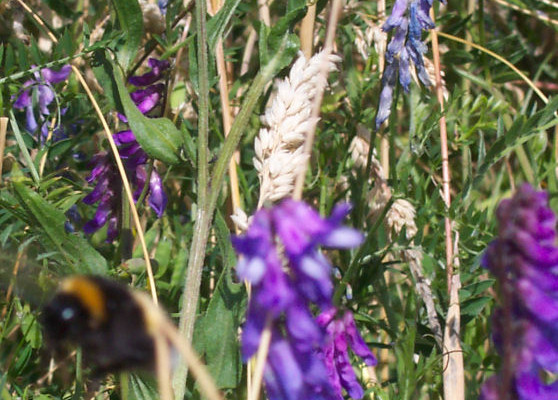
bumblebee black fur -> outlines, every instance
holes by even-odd
[[[48,343],[56,349],[61,349],[68,343],[81,346],[84,363],[92,368],[97,375],[131,369],[150,369],[155,363],[155,351],[154,330],[149,327],[150,315],[157,308],[146,306],[146,302],[126,286],[102,277],[94,276],[78,276],[64,279],[59,290],[44,308],[42,314],[42,322]]]

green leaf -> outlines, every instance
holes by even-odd
[[[129,392],[127,396],[128,400],[152,400],[159,399],[158,389],[155,380],[152,378],[147,378],[146,376],[134,374],[129,374]]]
[[[25,305],[22,310],[23,318],[21,319],[22,331],[24,334],[25,341],[30,344],[33,349],[37,349],[41,347],[42,343],[42,339],[41,328],[37,322],[36,317],[30,311],[29,305]]]
[[[461,315],[464,321],[462,322],[465,324],[471,320],[478,316],[483,309],[489,302],[493,300],[493,298],[489,296],[482,296],[464,301],[461,305]]]
[[[232,245],[230,231],[221,213],[222,212],[217,211],[215,217],[215,228],[217,239],[217,243],[219,248],[220,254],[224,264],[225,268],[231,268],[235,266],[237,260],[236,253]]]
[[[172,245],[172,241],[164,239],[158,242],[156,250],[155,258],[157,262],[158,266],[156,277],[158,278],[163,276],[167,270],[171,259]]]
[[[141,41],[143,34],[143,16],[141,8],[137,0],[113,0],[119,23],[126,36],[126,41],[124,45],[118,53],[118,57],[119,61],[126,71],[134,59],[141,45]]]
[[[74,273],[106,274],[108,267],[105,259],[82,237],[66,232],[64,224],[67,219],[62,211],[46,201],[36,192],[28,187],[24,182],[24,177],[15,177],[12,182],[14,192],[19,201],[21,207],[25,208],[26,214],[26,219],[38,232],[41,236],[42,242],[47,251],[51,251],[55,250],[63,256],[66,262]]]
[[[110,107],[119,111],[124,111],[119,97],[117,84],[114,78],[113,67],[110,61],[106,58],[106,54],[105,50],[97,50],[93,53],[92,62],[92,68],[96,78],[103,89],[105,96],[108,101]]]
[[[230,281],[229,270],[225,270],[222,274],[210,302],[206,315],[196,324],[195,341],[203,350],[208,368],[212,372],[216,385],[220,388],[235,388],[239,384],[242,373],[242,366],[236,331],[239,325],[238,313],[242,298],[242,285],[234,284]]]
[[[489,169],[493,165],[512,151],[515,147],[524,143],[530,140],[542,130],[546,129],[556,124],[554,114],[558,109],[558,97],[553,97],[544,108],[528,118],[523,115],[518,115],[511,126],[506,133],[501,135],[492,145],[487,152],[483,163],[479,165],[476,175],[472,181],[468,181],[462,193],[462,198],[466,198],[469,194],[469,191],[480,183],[485,174]]]
[[[265,38],[265,48],[260,47],[261,55],[260,59],[261,65],[265,65],[282,49],[282,57],[278,60],[277,69],[278,71],[290,64],[300,47],[300,42],[297,35],[290,33],[294,24],[300,20],[306,13],[306,7],[299,7],[290,11],[284,16],[280,18],[274,26],[270,29],[261,24],[260,31],[260,36]]]
[[[149,156],[169,164],[177,164],[180,162],[179,153],[182,143],[182,135],[171,121],[166,118],[148,118],[143,115],[131,99],[129,94],[125,86],[122,74],[118,67],[113,64],[112,72],[119,93],[119,97],[130,127],[142,148]]]
[[[67,4],[68,2],[60,0],[44,0],[44,4],[45,2],[49,7],[51,9],[61,16],[65,18],[74,18],[75,14],[72,10]]]
[[[230,275],[231,260],[233,264],[236,258],[230,242],[230,234],[225,222],[220,213],[216,213],[216,228],[219,245],[226,266],[220,277],[213,295],[210,300],[206,314],[196,325],[195,336],[195,342],[200,350],[204,353],[208,368],[212,373],[217,386],[222,389],[237,387],[240,381],[242,370],[240,355],[236,332],[240,323],[240,317],[243,306],[244,293],[243,285],[233,283]]]
[[[473,283],[465,286],[459,291],[459,297],[461,302],[462,302],[474,296],[479,295],[489,288],[495,283],[495,279],[487,279],[482,281]]]
[[[219,38],[222,36],[227,24],[232,17],[236,9],[240,3],[240,0],[227,0],[224,5],[219,11],[213,18],[207,22],[207,28],[208,44],[210,53],[214,53],[215,47]]]
[[[468,63],[473,61],[474,60],[474,56],[469,51],[461,50],[449,50],[444,56],[444,58],[451,61],[452,65],[456,65]]]

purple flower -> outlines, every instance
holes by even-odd
[[[499,223],[498,238],[490,244],[483,258],[483,265],[493,273],[500,282],[500,306],[493,315],[493,338],[496,348],[503,358],[502,370],[485,382],[481,392],[481,399],[489,400],[500,398],[504,393],[511,398],[522,400],[533,399],[551,399],[558,398],[558,380],[547,384],[540,379],[545,373],[558,374],[558,262],[558,249],[555,245],[556,233],[555,229],[556,217],[549,207],[546,192],[536,192],[529,184],[523,184],[513,198],[501,201],[496,213]]]
[[[98,203],[97,211],[93,219],[85,224],[84,229],[85,233],[93,233],[108,223],[107,241],[112,241],[117,237],[118,233],[122,186],[116,164],[110,155],[105,152],[101,152],[93,157],[92,161],[93,169],[87,180],[90,183],[97,182],[92,192],[83,199],[85,203],[90,205]],[[164,191],[161,178],[157,171],[153,168],[150,173],[148,182],[148,174],[146,168],[148,157],[137,141],[132,131],[128,129],[113,133],[113,138],[117,146],[131,185],[135,188],[133,195],[135,202],[139,199],[146,185],[149,205],[160,219],[167,205],[167,198]],[[159,105],[165,89],[164,83],[154,83],[161,79],[165,70],[169,68],[169,63],[151,58],[147,61],[152,70],[142,75],[131,77],[128,81],[136,86],[146,86],[131,93],[131,98],[143,114],[152,113]],[[118,114],[119,119],[126,124],[127,119],[124,115]]]
[[[23,90],[19,94],[14,103],[14,108],[24,110],[26,118],[25,127],[31,133],[35,133],[40,130],[39,140],[42,145],[47,140],[48,134],[49,117],[51,116],[52,112],[49,107],[56,97],[53,85],[65,81],[68,77],[71,71],[71,65],[65,65],[58,72],[48,68],[44,68],[34,73],[34,78],[26,81],[23,86]],[[55,140],[65,137],[59,125],[54,131],[52,136]],[[64,114],[65,110],[60,110],[60,114]]]
[[[269,399],[336,399],[337,395],[331,391],[334,385],[330,378],[325,360],[319,353],[326,340],[326,328],[313,316],[312,309],[328,310],[332,308],[333,285],[331,281],[332,267],[329,261],[319,250],[318,245],[342,249],[358,246],[364,238],[357,230],[340,225],[350,209],[346,204],[335,207],[330,218],[323,218],[314,210],[304,203],[288,199],[273,208],[259,210],[254,216],[251,226],[243,236],[232,237],[233,245],[241,256],[237,265],[237,276],[252,283],[252,294],[242,335],[242,351],[245,361],[254,355],[257,350],[265,325],[270,324],[272,338],[264,376]],[[350,333],[351,342],[358,336],[356,329]],[[362,340],[355,339],[356,347],[361,351]]]
[[[325,363],[328,373],[329,379],[337,395],[339,400],[343,400],[342,389],[345,389],[351,398],[358,399],[362,398],[364,392],[358,381],[355,373],[350,362],[349,352],[348,354],[349,347],[357,355],[363,359],[366,365],[373,366],[377,365],[377,360],[367,346],[357,329],[354,321],[352,313],[348,311],[339,318],[335,319],[337,311],[334,307],[320,314],[317,319],[318,324],[326,329],[327,334],[327,338],[320,351]]]
[[[387,51],[385,56],[386,62],[381,84],[382,87],[376,119],[376,131],[390,115],[394,89],[399,75],[399,81],[405,92],[408,92],[411,80],[410,68],[412,63],[416,69],[419,80],[426,86],[430,86],[431,82],[424,64],[423,55],[427,52],[427,47],[422,41],[422,31],[433,29],[435,25],[429,15],[433,0],[396,0],[391,13],[382,28],[385,32],[395,31],[390,42],[387,47]]]
[[[165,15],[168,7],[168,4],[169,0],[158,0],[158,6],[162,14]]]
[[[133,85],[138,87],[152,85],[157,81],[161,79],[163,72],[169,69],[170,65],[168,61],[164,60],[159,60],[151,57],[148,61],[148,65],[151,69],[151,70],[142,75],[137,76],[133,76],[128,79],[128,82]]]

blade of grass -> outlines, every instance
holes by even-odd
[[[10,118],[10,122],[19,148],[21,152],[26,165],[29,170],[36,185],[38,186],[40,182],[40,178],[29,152],[26,146],[12,109],[11,108],[9,112]]]

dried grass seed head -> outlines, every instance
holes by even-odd
[[[323,62],[327,62],[329,71],[336,70],[335,63],[340,62],[340,57],[333,55],[329,55],[327,60],[324,59],[325,55],[322,51],[308,60],[301,53],[292,67],[288,77],[277,84],[276,96],[261,118],[262,126],[255,141],[255,150],[254,165],[259,174],[260,182],[260,194],[259,207],[266,201],[276,201],[287,196],[292,192],[297,174],[307,160],[307,156],[303,154],[302,147],[307,134],[317,122],[317,118],[311,118],[313,101],[317,91],[318,86],[326,83],[320,73]]]

